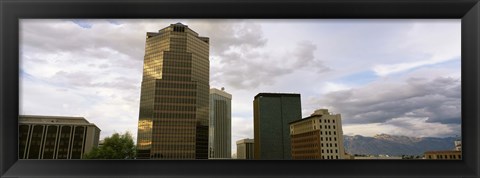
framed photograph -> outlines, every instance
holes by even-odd
[[[479,77],[480,5],[477,0],[436,0],[417,2],[412,0],[340,1],[313,0],[309,1],[212,1],[194,2],[146,1],[142,2],[126,1],[6,1],[1,4],[1,66],[0,173],[1,177],[50,177],[55,176],[94,177],[98,176],[153,177],[447,177],[478,177]],[[124,140],[122,155],[109,151],[113,139]]]

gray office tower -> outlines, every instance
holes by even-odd
[[[301,111],[301,103],[300,94],[278,93],[260,93],[255,96],[254,103],[254,155],[255,159],[261,159],[278,160],[291,159],[290,133],[289,124],[291,122],[302,118]]]
[[[224,91],[224,87],[220,90],[213,88],[210,91],[210,107],[209,134],[209,158],[231,158],[231,103],[232,95]]]

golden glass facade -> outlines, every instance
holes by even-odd
[[[163,29],[156,33],[147,32],[143,78],[141,86],[141,92],[137,144],[137,158],[142,159],[208,159],[208,153],[209,80],[209,38],[201,37],[185,25],[177,23]]]

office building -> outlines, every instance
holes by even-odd
[[[341,118],[340,114],[330,114],[327,109],[318,109],[310,116],[290,123],[290,129],[292,153],[292,159],[343,159],[345,156],[343,141],[343,135]]]
[[[209,158],[231,158],[231,103],[232,95],[226,92],[225,92],[224,88],[219,89],[211,88],[210,91],[210,107],[209,134]]]
[[[19,159],[82,159],[84,154],[88,153],[93,147],[97,147],[99,142],[100,130],[97,126],[92,123],[89,123],[85,118],[81,117],[51,116],[21,115],[19,117]]]
[[[254,139],[250,139],[246,138],[246,139],[239,140],[236,142],[237,146],[237,159],[254,159]]]
[[[282,160],[291,159],[290,132],[289,123],[302,117],[301,112],[301,103],[300,94],[274,93],[260,93],[255,96],[254,102],[254,134],[255,146],[254,144],[255,159]]]
[[[209,94],[209,38],[201,37],[194,31],[185,25],[178,23],[171,25],[156,32],[147,32],[145,50],[143,74],[141,89],[137,143],[137,159],[208,159]]]

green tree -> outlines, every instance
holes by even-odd
[[[136,147],[133,141],[133,137],[132,137],[131,133],[127,132],[124,134],[114,133],[112,136],[104,138],[104,142],[102,146],[96,147],[86,154],[84,156],[85,159],[134,159],[136,151],[135,149]]]

